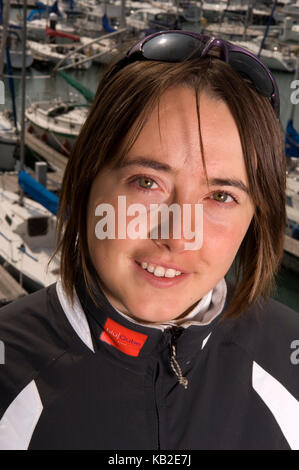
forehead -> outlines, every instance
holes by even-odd
[[[186,87],[177,87],[169,90],[162,95],[159,103],[148,118],[139,136],[125,158],[126,162],[140,157],[153,158],[170,166],[176,171],[191,171],[202,168],[200,138],[195,94],[194,90]],[[241,143],[237,127],[228,107],[223,101],[210,96],[205,92],[200,92],[199,97],[199,120],[205,159],[208,172],[221,171],[228,171],[230,177],[232,169],[237,176],[246,175]]]

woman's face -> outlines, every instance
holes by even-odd
[[[88,203],[88,245],[91,260],[97,272],[104,292],[112,305],[133,318],[148,322],[163,322],[184,316],[228,272],[253,217],[254,207],[247,191],[248,183],[238,130],[228,107],[224,102],[211,97],[203,91],[200,95],[200,118],[207,173],[211,185],[207,187],[201,156],[195,95],[193,90],[185,87],[174,87],[161,96],[158,120],[158,108],[155,108],[121,167],[103,170],[93,182]],[[98,239],[95,232],[96,224],[103,218],[95,215],[95,208],[102,203],[107,203],[115,207],[116,237],[118,232],[118,196],[125,196],[127,207],[134,203],[143,204],[149,221],[150,204],[178,204],[183,211],[183,204],[202,204],[203,214],[203,241],[200,249],[186,249],[186,243],[193,241],[184,237],[183,224],[180,239],[173,238],[172,221],[170,217],[170,236],[166,239],[150,239],[150,231],[147,239]],[[159,266],[171,269],[167,274],[182,273],[173,277],[158,277],[141,267],[140,263],[146,263],[150,270]],[[192,209],[192,228],[195,229],[195,211]],[[135,217],[131,216],[126,218],[126,224]],[[163,270],[157,270],[156,274],[163,274]]]

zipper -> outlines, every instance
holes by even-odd
[[[155,384],[157,378],[159,374],[159,364],[157,361],[154,374],[154,392],[155,408],[157,424],[157,450],[159,450],[161,449],[160,440],[160,422],[159,413],[157,396],[157,392]]]
[[[172,371],[177,377],[178,382],[187,390],[188,384],[188,379],[183,376],[180,366],[176,358],[176,344],[177,340],[185,329],[181,327],[173,326],[172,327],[168,327],[164,330],[163,335],[164,337],[162,342],[164,346],[167,345],[169,352],[169,364]],[[160,374],[159,367],[159,361],[157,361],[155,365],[153,378],[154,398],[156,419],[157,431],[157,436],[156,440],[157,450],[161,450],[160,417],[159,412],[157,392],[156,385],[156,380]]]
[[[177,377],[178,382],[187,390],[188,384],[188,379],[183,376],[181,368],[176,358],[176,346],[177,340],[182,333],[185,328],[174,326],[165,330],[165,333],[169,335],[168,343],[169,347],[169,363],[172,370]]]

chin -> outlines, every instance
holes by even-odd
[[[134,320],[138,322],[150,324],[162,323],[170,321],[171,319],[167,317],[168,318],[162,318],[159,316],[154,316],[134,315]]]
[[[140,308],[132,309],[131,312],[130,316],[135,319],[135,320],[140,322],[155,323],[161,323],[173,320],[174,319],[181,314],[179,313],[174,313],[173,310],[168,314],[165,311],[161,305],[159,305],[156,311],[152,308],[150,308],[148,312],[143,310],[141,311],[140,312]],[[161,310],[164,310],[164,315],[161,315]]]

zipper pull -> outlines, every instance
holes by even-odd
[[[181,368],[176,358],[176,343],[177,339],[181,334],[184,328],[180,327],[173,327],[168,329],[168,330],[170,334],[170,364],[171,368],[177,377],[178,379],[179,384],[181,384],[186,390],[188,386],[188,380],[185,376],[184,378],[182,374]]]

